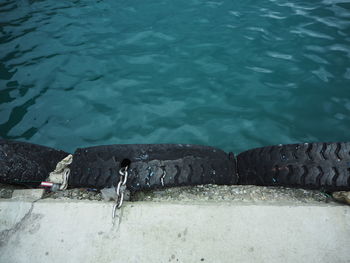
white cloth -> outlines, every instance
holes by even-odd
[[[70,168],[67,167],[72,163],[73,159],[73,155],[70,154],[57,164],[55,170],[49,174],[48,181],[56,184],[60,184],[60,186],[59,190],[64,190],[67,188],[68,184],[68,180],[70,172]]]

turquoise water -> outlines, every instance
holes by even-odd
[[[4,138],[28,141],[71,151],[77,147],[113,143],[191,143],[215,146],[237,152],[264,145],[310,141],[350,141],[350,0],[299,1],[275,0],[248,1],[154,0],[59,1],[1,0],[0,5],[0,135]]]

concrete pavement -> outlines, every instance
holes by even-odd
[[[164,262],[335,262],[350,262],[350,207],[334,203],[285,203],[214,201],[201,201],[195,200],[183,203],[179,201],[157,202],[153,201],[127,202],[119,212],[117,218],[111,219],[113,203],[100,201],[39,199],[35,200],[17,199],[0,199],[0,262],[8,263],[33,262]]]

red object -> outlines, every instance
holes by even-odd
[[[50,187],[50,189],[53,185],[53,183],[49,182],[41,182],[41,185],[39,186],[46,187]]]

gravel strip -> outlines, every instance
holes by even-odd
[[[243,186],[229,186],[207,185],[202,185],[194,187],[183,187],[169,188],[159,191],[138,192],[133,195],[132,200],[139,201],[181,201],[183,202],[196,200],[201,201],[226,201],[255,202],[259,201],[286,202],[300,202],[304,203],[309,202],[328,202],[332,200],[330,196],[322,192],[318,191],[299,189],[295,189],[279,187]]]
[[[314,190],[296,189],[280,187],[243,186],[229,186],[207,185],[201,185],[193,187],[182,187],[166,188],[161,190],[141,191],[133,194],[130,201],[154,201],[158,202],[167,201],[179,201],[183,202],[196,201],[229,201],[252,202],[264,201],[271,202],[286,202],[303,203],[316,202],[327,203],[333,200],[332,197],[323,192]],[[103,199],[101,192],[95,189],[69,189],[64,191],[54,192],[45,192],[44,197],[42,198],[63,199],[92,200],[102,201]],[[0,185],[0,198],[11,198],[13,190],[15,187]]]

